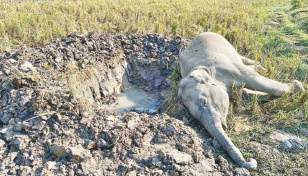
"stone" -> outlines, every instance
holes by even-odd
[[[169,125],[168,127],[167,125],[166,131],[166,135],[169,136],[173,135],[176,131],[177,130],[175,126],[171,125]]]
[[[155,167],[159,166],[161,162],[161,159],[158,157],[153,157],[151,160],[151,165]]]
[[[136,170],[134,170],[129,172],[125,175],[128,176],[136,176],[137,174]]]
[[[273,142],[277,142],[281,143],[288,148],[291,149],[296,147],[301,148],[308,148],[308,144],[306,140],[303,139],[292,134],[287,133],[283,131],[277,130],[270,134],[269,139],[273,141]]]
[[[4,111],[2,116],[0,117],[0,121],[5,124],[8,124],[9,121],[12,117],[11,113],[6,111]]]
[[[133,129],[135,128],[137,124],[135,120],[129,120],[127,123],[127,128],[132,130]]]
[[[96,143],[93,141],[86,139],[85,142],[85,148],[91,150],[96,148]]]
[[[48,170],[52,170],[56,169],[56,164],[58,164],[54,161],[49,161],[45,163],[45,165]]]
[[[215,166],[208,161],[210,160],[201,160],[201,161],[193,167],[198,168],[200,168],[200,172],[206,173],[211,172],[215,171],[214,170],[214,168]]]
[[[82,171],[84,175],[101,175],[102,171],[100,167],[97,167],[97,161],[93,158],[92,157],[88,159],[87,160],[80,163]]]
[[[24,72],[35,72],[36,71],[35,67],[33,67],[32,63],[31,63],[27,61],[26,61],[20,66],[20,70]]]
[[[100,148],[105,147],[109,145],[104,139],[98,139],[97,143],[97,147]]]
[[[21,132],[23,128],[23,124],[20,122],[19,122],[15,124],[13,130],[17,132]]]
[[[21,170],[20,176],[24,176],[31,175],[32,172],[33,174],[32,168],[28,166],[21,166],[20,170]]]
[[[69,149],[71,153],[72,157],[73,160],[71,160],[75,163],[79,163],[83,161],[87,158],[91,157],[91,155],[90,151],[83,148],[83,147],[79,145],[75,147],[70,147]]]
[[[234,175],[239,176],[249,176],[250,174],[250,173],[247,169],[243,168],[237,168],[233,170]]]
[[[161,151],[160,156],[161,154],[163,158],[168,160],[170,159],[177,164],[182,165],[186,165],[192,163],[193,159],[191,155],[181,152],[175,149],[170,150],[172,151],[166,151],[168,152]]]
[[[62,58],[58,56],[58,57],[55,58],[55,60],[58,64],[59,63],[62,61]]]
[[[0,105],[4,107],[8,105],[8,100],[9,102],[8,95],[6,94],[0,97],[1,98],[0,101]]]
[[[159,175],[159,176],[163,175],[164,171],[163,173],[163,170],[158,169],[153,171],[152,171],[151,175]]]
[[[190,124],[189,123],[189,121],[187,117],[183,116],[183,123],[186,125]]]
[[[0,139],[0,148],[4,147],[5,143],[6,142]]]
[[[59,157],[68,156],[68,154],[63,146],[53,145],[50,147],[51,154],[52,153],[57,156]]]
[[[8,123],[10,125],[14,125],[16,123],[14,118],[11,118]]]
[[[18,135],[14,136],[15,138],[13,141],[13,145],[15,145],[19,150],[23,150],[23,149],[27,148],[28,144],[30,140],[28,136],[24,135]]]

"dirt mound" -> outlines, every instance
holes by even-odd
[[[249,175],[247,170],[239,168],[231,168],[227,160],[220,156],[215,158],[213,153],[218,149],[216,140],[203,137],[181,121],[158,111],[165,94],[170,86],[168,77],[181,49],[186,46],[189,40],[178,38],[170,39],[157,34],[139,35],[135,34],[112,36],[90,34],[88,35],[71,35],[51,43],[42,47],[30,48],[25,47],[0,54],[0,88],[1,92],[0,107],[0,172],[6,175],[148,175]],[[117,108],[111,109],[109,107],[117,106],[125,101],[121,97],[131,101],[130,106],[120,113]],[[125,94],[129,90],[136,90],[134,94]],[[144,100],[135,100],[139,96],[143,96]]]

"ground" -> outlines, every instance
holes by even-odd
[[[301,6],[296,7],[288,2],[277,5],[278,1],[263,0],[257,3],[250,1],[195,1],[191,4],[186,1],[176,1],[169,4],[144,1],[136,1],[123,9],[122,3],[102,3],[91,0],[69,5],[55,0],[48,3],[36,0],[33,4],[20,2],[0,3],[0,92],[0,173],[8,175],[91,175],[168,175],[205,175],[273,175],[307,175],[308,107],[308,93],[290,95],[267,102],[263,102],[256,97],[250,103],[240,99],[240,91],[231,98],[231,102],[227,133],[243,153],[245,158],[256,158],[259,165],[257,170],[250,173],[234,164],[215,139],[211,138],[199,122],[193,119],[177,101],[176,94],[177,84],[179,80],[176,62],[179,53],[197,33],[205,31],[214,31],[226,37],[242,55],[258,61],[267,69],[260,74],[283,82],[292,79],[300,79],[307,90],[307,29],[305,20],[307,16],[307,5],[303,0]],[[147,92],[161,105],[161,109],[133,108],[133,112],[118,113],[107,111],[105,107],[117,102],[118,93],[132,87]],[[169,102],[162,102],[164,98],[171,95],[172,99],[168,99],[172,108],[164,106]],[[103,15],[99,8],[108,9],[110,13]],[[169,16],[159,17],[167,8]],[[93,33],[81,34],[92,30],[104,33]],[[49,13],[46,7],[59,13]],[[75,16],[71,22],[66,16]],[[99,15],[105,19],[94,18]],[[91,20],[91,24],[84,25]],[[133,34],[134,32],[147,34]],[[164,34],[150,34],[155,32]],[[38,12],[33,9],[43,10]]]

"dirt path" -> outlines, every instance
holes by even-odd
[[[308,25],[304,26],[305,20],[308,20],[308,8],[304,7],[298,8],[292,8],[292,4],[284,4],[273,9],[272,9],[270,13],[271,19],[269,23],[270,27],[271,27],[279,33],[286,43],[284,44],[291,48],[293,53],[297,53],[302,61],[307,65],[308,63],[308,36],[307,32]]]

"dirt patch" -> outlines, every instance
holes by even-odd
[[[124,175],[250,175],[247,170],[228,166],[228,161],[222,157],[215,159],[214,154],[219,148],[214,145],[218,142],[211,138],[206,138],[179,120],[159,111],[163,99],[170,86],[169,75],[181,49],[186,46],[189,40],[179,38],[169,39],[158,34],[105,36],[96,34],[87,35],[71,35],[53,42],[45,46],[36,48],[24,48],[0,53],[0,88],[1,92],[0,127],[0,172],[7,175]],[[126,110],[118,112],[117,106],[129,99],[133,102],[123,104]]]

